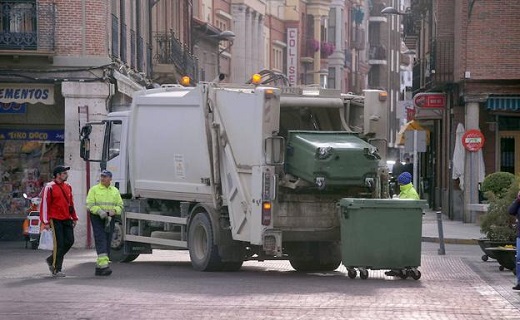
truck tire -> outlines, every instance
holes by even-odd
[[[211,223],[207,213],[203,212],[199,212],[192,219],[189,227],[188,236],[188,246],[191,262],[194,269],[200,271],[219,271],[223,270],[224,265],[218,252],[218,247],[214,243],[214,235]]]
[[[294,269],[299,272],[324,272],[337,270],[341,263],[341,253],[339,244],[335,242],[310,242],[306,244],[301,244],[303,252],[299,250],[293,255],[289,254],[289,262]]]
[[[117,262],[126,263],[134,261],[140,254],[125,254],[124,251],[123,228],[122,222],[120,217],[116,217],[113,235],[111,243],[111,247],[109,257],[111,262]]]

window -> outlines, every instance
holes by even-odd
[[[336,68],[334,67],[330,67],[328,70],[327,88],[334,89],[339,89],[337,88],[336,87]]]
[[[37,15],[36,6],[36,1],[0,1],[0,49],[37,49],[37,38],[36,19]]]
[[[120,149],[122,133],[122,123],[119,119],[115,121],[111,122],[110,128],[109,147],[109,152],[108,159],[106,160],[110,160],[114,158],[120,154]]]
[[[283,69],[283,49],[279,47],[275,46],[274,46],[272,50],[273,57],[272,58],[272,64],[273,62],[272,68],[276,70],[277,71],[282,71]]]
[[[329,13],[328,26],[328,42],[336,43],[336,8],[331,8]]]

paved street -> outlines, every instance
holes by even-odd
[[[438,243],[423,243],[422,277],[419,281],[394,279],[384,276],[383,271],[371,271],[368,280],[349,279],[343,266],[335,272],[320,274],[299,274],[293,271],[287,261],[246,262],[242,270],[236,273],[203,273],[192,270],[187,251],[157,251],[152,255],[142,255],[133,263],[113,265],[114,273],[110,278],[97,278],[93,276],[94,251],[74,249],[69,255],[65,263],[67,278],[52,279],[43,260],[47,252],[24,249],[21,243],[0,242],[0,319],[12,320],[27,319],[285,319],[520,319],[520,294],[511,290],[515,278],[510,271],[499,272],[496,261],[482,262],[480,249],[473,245],[447,245],[445,257],[437,255]]]

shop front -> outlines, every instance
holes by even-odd
[[[52,168],[58,164],[63,163],[64,153],[64,105],[62,96],[56,96],[58,86],[51,84],[39,84],[33,83],[19,84],[1,83],[0,88],[0,230],[0,240],[14,240],[21,239],[21,221],[25,218],[28,201],[22,196],[26,194],[29,198],[38,196],[45,183],[52,180]]]

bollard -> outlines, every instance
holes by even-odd
[[[441,255],[445,255],[445,248],[443,231],[442,218],[442,212],[440,211],[435,212],[437,213],[438,230],[440,249],[439,247],[438,254]]]

